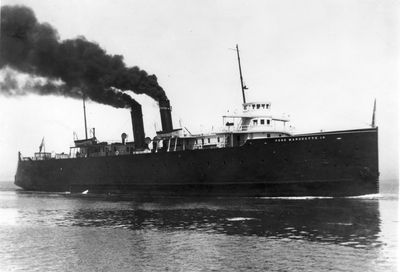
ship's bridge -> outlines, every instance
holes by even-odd
[[[226,131],[237,133],[246,133],[251,134],[249,138],[279,137],[290,136],[292,128],[288,123],[290,121],[287,115],[283,115],[279,116],[272,113],[270,102],[250,102],[248,103],[244,103],[242,113],[238,114],[228,115],[222,116]]]
[[[244,103],[243,106],[243,112],[269,112],[271,108],[271,103],[269,102],[252,102],[248,103]]]

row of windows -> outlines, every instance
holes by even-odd
[[[201,140],[201,144],[204,145],[205,143],[205,138],[200,139],[195,139],[195,144],[199,144],[197,143]],[[241,141],[241,138],[243,138],[239,135],[236,136],[237,141]],[[272,134],[268,133],[266,135],[267,138],[270,138]],[[207,143],[211,143],[211,138],[206,138],[207,139]],[[220,143],[220,137],[217,137],[217,142]],[[282,137],[282,134],[279,134],[279,137]],[[229,140],[229,137],[228,138]]]
[[[251,104],[253,105],[248,105],[244,107],[245,110],[253,108],[251,109],[260,109],[260,108],[264,109],[268,109],[270,108],[270,104]]]
[[[258,125],[258,120],[260,120],[260,124],[262,125],[266,125],[264,124],[270,125],[270,119],[253,119],[253,125]]]
[[[201,144],[204,145],[205,143],[205,138],[202,138],[201,141]],[[211,138],[207,138],[207,143],[211,143]],[[199,140],[201,139],[195,139],[195,144],[198,144],[198,140]],[[220,143],[220,137],[217,137],[217,142]]]
[[[294,141],[312,140],[325,139],[325,136],[311,136],[307,137],[303,137],[293,138],[284,139],[286,138],[276,139],[275,142],[279,142]]]

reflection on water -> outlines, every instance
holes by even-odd
[[[67,214],[63,223],[81,226],[119,227],[136,230],[146,228],[171,231],[182,230],[192,230],[211,233],[221,233],[229,235],[254,235],[280,239],[284,238],[291,239],[298,239],[339,244],[351,246],[378,246],[377,238],[379,231],[379,216],[378,201],[367,202],[342,199],[336,200],[285,201],[224,199],[219,201],[196,202],[174,203],[162,201],[149,204],[143,203],[133,203],[133,209],[119,210],[94,210],[80,209],[71,214]]]
[[[142,199],[124,196],[42,193],[18,191],[0,191],[0,262],[6,271],[42,271],[46,270],[63,271],[211,271],[267,271],[285,271],[292,270],[315,271],[395,271],[394,255],[397,245],[397,236],[393,234],[393,228],[399,225],[392,215],[398,201],[380,196],[369,196],[358,198],[174,198]]]
[[[36,220],[43,223],[64,226],[97,227],[106,228],[118,228],[134,230],[191,231],[195,231],[207,233],[219,233],[229,235],[253,235],[267,237],[273,239],[285,239],[304,240],[344,245],[354,247],[378,247],[380,243],[377,239],[380,230],[379,213],[379,201],[375,199],[348,199],[344,198],[322,199],[271,199],[249,198],[190,199],[180,198],[144,199],[126,199],[122,201],[116,201],[117,197],[113,197],[97,195],[88,197],[77,195],[47,195],[47,197],[61,197],[83,203],[73,209],[38,209],[36,216],[26,215],[32,211],[20,211],[22,218],[28,218],[31,222]],[[32,197],[38,196],[34,193]]]

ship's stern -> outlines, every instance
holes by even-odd
[[[19,156],[16,173],[15,175],[14,182],[15,185],[22,188],[23,189],[28,190],[32,190],[33,188],[32,176],[28,174],[28,166],[26,162],[23,162]]]

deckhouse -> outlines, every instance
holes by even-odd
[[[153,152],[165,151],[169,152],[174,151],[201,149],[219,148],[234,147],[243,145],[247,140],[251,139],[285,137],[291,136],[291,126],[288,125],[289,120],[287,116],[278,117],[273,115],[271,111],[271,102],[252,102],[250,103],[244,103],[242,112],[240,114],[228,115],[223,116],[223,122],[224,126],[222,130],[217,132],[198,134],[192,134],[185,129],[180,128],[168,133],[159,132],[153,140]]]

